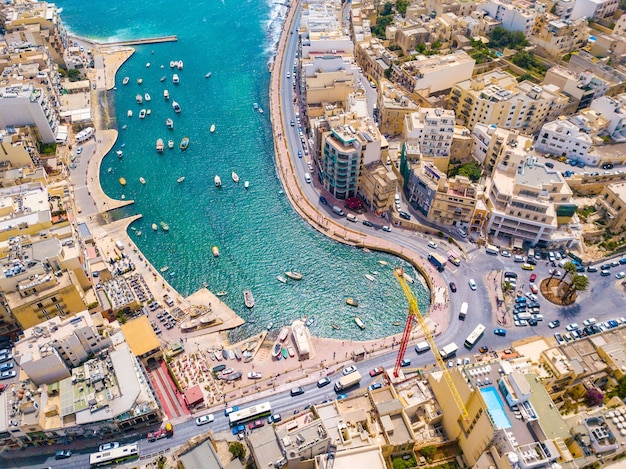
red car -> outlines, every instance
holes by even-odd
[[[534,273],[530,275],[530,281],[531,283],[535,282],[536,278],[537,278],[536,273],[535,275]]]
[[[369,372],[370,376],[373,377],[377,376],[383,373],[384,372],[384,368],[382,367],[376,367]]]
[[[264,426],[264,421],[262,420],[258,420],[251,422],[249,425],[249,429],[252,430]]]

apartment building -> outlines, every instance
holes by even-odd
[[[545,122],[561,114],[567,105],[569,99],[559,92],[558,88],[553,85],[539,86],[527,81],[520,83],[511,75],[505,72],[493,71],[475,78],[459,82],[454,85],[448,98],[449,107],[455,111],[457,122],[472,129],[477,123],[491,124],[510,129],[519,129],[528,134],[537,132]]]
[[[323,105],[336,103],[346,109],[348,96],[356,90],[355,79],[358,69],[351,59],[329,54],[329,55],[314,56],[308,59],[303,58],[301,66],[304,79],[304,87],[305,101],[309,109],[318,108]]]
[[[398,178],[395,172],[379,161],[362,166],[363,167],[358,194],[366,205],[378,216],[380,216],[393,208],[395,200],[395,196],[398,186]]]
[[[556,86],[575,103],[576,111],[589,107],[593,100],[606,94],[610,86],[609,82],[597,76],[592,72],[588,70],[578,73],[559,65],[550,68],[547,72],[543,82],[544,85],[552,85]]]
[[[519,240],[528,245],[544,247],[551,246],[570,247],[577,242],[575,233],[558,227],[571,221],[577,207],[572,198],[573,193],[559,172],[551,170],[540,164],[536,164],[534,156],[523,160],[510,159],[505,166],[505,154],[503,159],[498,161],[488,184],[486,203],[490,214],[487,229],[489,237],[506,239],[515,244]]]
[[[345,199],[356,196],[359,186],[359,181],[363,165],[367,165],[380,160],[382,144],[381,135],[369,119],[351,119],[346,114],[333,117],[329,120],[330,130],[321,135],[322,151],[319,161],[319,178],[324,188],[335,197],[339,199]]]
[[[406,116],[411,114],[419,109],[419,105],[412,100],[411,97],[406,94],[402,88],[383,78],[378,84],[379,90],[377,96],[377,103],[379,128],[381,133],[396,136],[403,133]]]
[[[371,37],[355,43],[355,58],[358,65],[362,70],[362,72],[365,76],[378,82],[385,77],[385,71],[398,60],[398,56],[393,52],[388,50],[379,39]]]
[[[570,59],[567,65],[568,69],[575,73],[584,73],[588,72],[592,73],[597,77],[609,83],[609,87],[606,94],[610,96],[614,96],[626,91],[626,73],[612,66],[607,64],[606,61],[599,60],[584,49],[572,52]]]
[[[555,58],[562,58],[565,54],[583,47],[586,45],[589,34],[589,28],[585,20],[580,19],[574,20],[556,18],[551,15],[539,15],[536,20],[528,40],[549,56]]]
[[[553,8],[550,12],[562,19],[570,19],[576,0],[558,0],[554,2]]]
[[[30,126],[36,126],[44,143],[56,143],[59,130],[59,117],[50,97],[44,87],[36,88],[32,82],[27,84],[7,86],[0,88],[0,128]]]
[[[437,94],[450,89],[458,82],[471,79],[476,61],[463,50],[446,55],[424,56],[420,55],[413,60],[398,65],[394,63],[392,67],[391,80],[401,85],[411,93],[415,93],[425,97]]]
[[[570,16],[571,19],[579,19],[583,18],[596,19],[608,19],[614,15],[619,6],[619,0],[576,0],[574,7]]]
[[[405,116],[404,133],[404,140],[418,144],[422,156],[431,158],[435,161],[435,165],[444,171],[447,170],[448,161],[454,136],[455,116],[453,111],[440,108],[432,108],[420,107],[420,109]]]
[[[519,161],[523,160],[533,144],[531,137],[520,135],[517,131],[513,131],[501,128],[494,124],[489,125],[481,123],[477,123],[472,130],[472,136],[474,143],[472,154],[473,158],[478,161],[487,173],[491,174],[497,163],[507,166],[513,161]]]
[[[568,120],[564,116],[559,119],[545,124],[542,128],[535,142],[535,151],[542,152],[560,156],[564,156],[591,165],[597,164],[597,156],[589,156],[588,153],[593,143],[590,135],[582,130],[577,124]]]
[[[604,184],[600,194],[596,199],[596,207],[599,212],[603,213],[607,221],[607,228],[616,233],[623,232],[626,228],[626,183]]]
[[[453,139],[450,148],[450,162],[454,164],[464,164],[470,162],[473,146],[473,139],[470,130],[466,127],[459,125],[455,125]]]
[[[534,5],[534,8],[527,3],[519,1],[507,2],[499,0],[487,0],[476,6],[478,11],[483,11],[492,18],[500,22],[503,28],[510,31],[523,32],[528,38],[534,25],[536,15],[545,13],[545,4]]]
[[[590,109],[598,113],[609,122],[607,128],[607,132],[611,139],[619,143],[626,142],[626,94],[622,94],[613,98],[608,96],[603,96],[594,100],[591,104]]]
[[[477,184],[471,182],[467,177],[458,175],[445,181],[442,188],[436,192],[428,218],[439,225],[452,226],[469,231],[469,227],[477,228],[474,220],[474,212],[479,198],[482,198],[482,188]]]

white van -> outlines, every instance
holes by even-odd
[[[310,184],[311,182],[311,178],[309,173],[307,171],[304,175],[305,181]]]
[[[345,216],[345,212],[338,206],[333,206],[332,208],[333,212],[341,216]]]
[[[358,219],[355,215],[351,214],[348,214],[347,216],[347,220],[355,223],[359,220]]]

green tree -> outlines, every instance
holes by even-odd
[[[79,70],[75,69],[70,69],[68,72],[68,77],[71,83],[72,82],[79,81],[81,78],[81,74]]]
[[[392,73],[392,68],[390,65],[384,72],[385,78],[389,81]]]
[[[482,173],[482,169],[478,164],[474,162],[470,162],[460,166],[454,167],[449,170],[449,176],[452,177],[456,175],[466,176],[471,180],[475,182],[479,180]]]
[[[425,446],[419,450],[420,454],[425,458],[426,458],[428,462],[432,462],[433,459],[436,452],[436,448],[433,446]]]
[[[238,441],[234,441],[229,444],[229,450],[235,459],[236,458],[242,460],[246,455],[246,449],[242,443]]]
[[[626,375],[619,380],[618,385],[618,386],[609,393],[608,396],[611,397],[617,396],[622,399],[626,398]]]
[[[393,11],[393,4],[389,2],[386,2],[384,6],[382,11],[380,15],[383,16],[391,15]]]
[[[569,276],[570,279],[573,279],[573,275],[575,274],[577,268],[575,264],[573,264],[570,260],[563,265],[564,272],[559,283],[560,284]]]
[[[528,45],[527,40],[522,32],[515,32],[509,31],[501,27],[496,27],[491,33],[489,37],[491,47],[502,48],[506,47],[519,50]]]
[[[409,1],[405,0],[397,0],[395,5],[396,11],[402,15],[403,17],[406,15],[406,11],[408,7],[409,3]]]
[[[580,275],[576,274],[578,275],[574,275],[568,288],[562,298],[563,301],[565,301],[572,297],[575,292],[580,291],[580,292],[584,291],[588,288],[589,284],[589,278],[584,275]]]

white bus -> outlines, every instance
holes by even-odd
[[[138,444],[131,444],[91,454],[90,457],[90,468],[95,468],[113,464],[117,464],[138,458]]]
[[[271,406],[270,402],[265,402],[246,408],[233,412],[228,415],[230,426],[235,426],[248,422],[257,418],[269,416],[271,413]]]
[[[483,335],[486,329],[484,325],[479,324],[472,332],[467,338],[464,343],[464,346],[470,350],[480,339]]]

